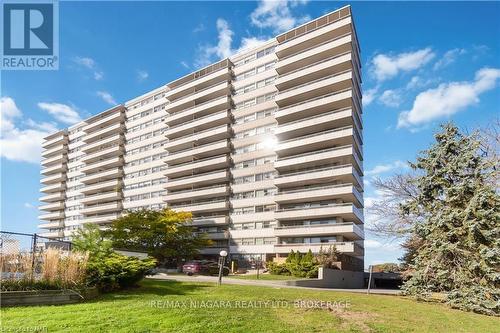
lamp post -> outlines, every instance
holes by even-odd
[[[220,255],[219,260],[219,268],[218,285],[220,286],[222,282],[223,264],[224,266],[226,256],[228,255],[227,251],[223,250],[218,254]]]

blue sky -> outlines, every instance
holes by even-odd
[[[224,2],[60,2],[60,69],[56,71],[6,71],[1,73],[1,208],[2,230],[36,232],[38,211],[40,143],[45,134],[104,110],[114,103],[121,103],[188,73],[199,66],[229,55],[242,47],[254,45],[310,18],[314,18],[347,4],[343,2],[310,1],[278,2]],[[435,2],[353,2],[352,6],[362,53],[364,101],[364,156],[366,185],[365,196],[367,206],[379,196],[370,184],[370,179],[375,176],[386,177],[405,168],[405,163],[432,142],[432,136],[440,123],[451,119],[463,128],[471,129],[486,125],[499,115],[500,89],[500,3]],[[367,234],[366,263],[394,261],[402,254],[396,243]]]

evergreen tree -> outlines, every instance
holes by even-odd
[[[452,124],[446,124],[435,137],[437,142],[428,150],[421,152],[416,162],[410,165],[418,175],[414,180],[414,184],[418,190],[418,196],[401,204],[401,210],[404,215],[420,216],[414,226],[413,234],[419,239],[418,248],[410,261],[411,276],[404,285],[404,291],[408,294],[426,298],[433,292],[445,292],[447,302],[453,307],[491,315],[498,314],[500,307],[500,275],[498,270],[500,263],[500,215],[499,210],[500,198],[490,180],[496,171],[480,152],[480,144],[476,134],[464,135]]]

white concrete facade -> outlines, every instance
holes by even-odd
[[[341,252],[362,262],[364,255],[363,238],[363,152],[360,53],[350,7],[346,6],[276,37],[261,46],[220,61],[46,138],[42,163],[41,206],[40,227],[59,238],[68,238],[81,223],[95,223],[104,226],[126,210],[143,208],[158,209],[164,207],[193,212],[193,225],[213,239],[213,247],[201,252],[210,255],[227,248],[234,258],[242,260],[281,258],[292,250],[317,252],[333,245]]]

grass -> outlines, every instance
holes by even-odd
[[[402,297],[335,292],[335,291],[293,289],[232,285],[227,284],[220,287],[210,283],[194,283],[170,281],[144,280],[141,288],[103,295],[99,299],[83,303],[71,305],[1,308],[2,330],[44,327],[49,332],[292,332],[475,332],[496,332],[500,324],[500,318],[490,317],[451,309],[441,304],[421,303]],[[235,302],[248,301],[274,301],[274,305],[290,302],[290,306],[279,308],[248,307],[244,308],[200,308],[201,301]],[[322,308],[310,309],[293,307],[293,301],[298,300],[312,300],[335,301],[339,304],[348,304],[348,308]],[[164,307],[166,301],[174,302],[179,308]],[[199,308],[189,308],[190,302],[198,302]],[[158,307],[151,304],[164,305]]]
[[[258,279],[257,278],[257,274],[245,274],[243,275],[231,275],[227,277],[229,278],[233,278],[247,280],[296,280],[300,278],[298,278],[291,276],[280,275],[264,274],[259,274],[259,275]]]

